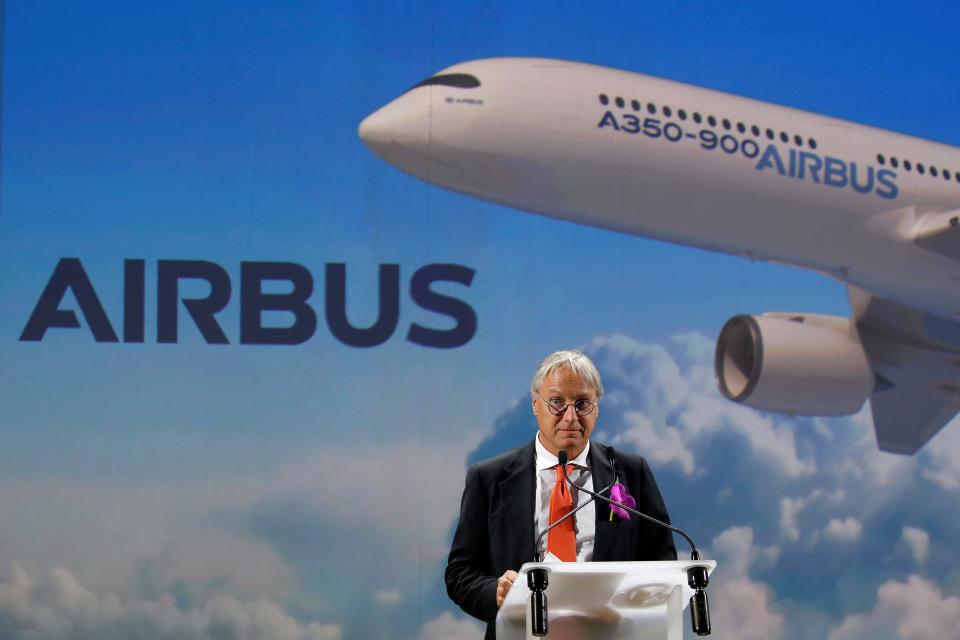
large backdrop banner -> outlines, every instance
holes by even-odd
[[[376,156],[357,135],[360,121],[434,73],[459,62],[502,56],[557,58],[629,70],[959,144],[955,5],[882,9],[872,6],[735,7],[713,3],[435,2],[32,3],[13,0],[3,10],[0,188],[0,639],[476,638],[484,628],[448,600],[442,576],[468,465],[533,438],[529,382],[541,358],[557,349],[580,348],[596,360],[606,387],[596,437],[649,460],[673,517],[719,565],[709,588],[717,640],[954,639],[960,626],[960,518],[960,425],[949,425],[915,456],[879,452],[868,408],[845,419],[803,418],[756,411],[724,400],[713,379],[714,343],[731,315],[776,310],[850,315],[844,286],[820,274],[650,240],[541,216],[454,193],[404,173]],[[529,116],[551,109],[552,94],[526,103]]]

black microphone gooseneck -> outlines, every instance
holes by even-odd
[[[534,568],[527,573],[528,586],[531,592],[531,631],[534,636],[541,637],[547,635],[548,629],[547,600],[545,592],[548,585],[547,570],[543,568]],[[543,530],[535,540],[535,551],[537,562],[542,562],[543,558],[538,550],[540,542],[547,533],[562,522],[571,517],[578,511],[584,508],[597,498],[594,496],[552,523]],[[613,483],[600,490],[599,495],[612,489]],[[566,452],[560,452],[564,457],[564,465],[566,460]]]
[[[562,472],[566,481],[571,485],[573,489],[587,493],[587,494],[616,506],[667,529],[677,533],[683,537],[691,548],[691,560],[700,560],[700,555],[692,539],[683,531],[676,527],[652,517],[626,505],[605,496],[600,495],[582,487],[573,484],[567,475],[566,466],[568,455],[566,451],[562,450],[558,454],[558,458]]]
[[[690,601],[691,611],[691,622],[693,630],[699,636],[709,635],[711,631],[709,611],[709,605],[705,589],[709,581],[706,566],[694,566],[687,569],[688,584],[695,592]],[[646,520],[677,533],[685,539],[691,548],[691,561],[700,561],[700,555],[692,539],[681,529],[661,521],[624,504],[574,484],[567,475],[566,466],[568,458],[568,453],[561,449],[557,455],[561,471],[566,481],[570,487],[578,491],[583,491],[594,498],[599,499],[621,508]]]
[[[543,557],[539,551],[539,545],[544,536],[555,527],[587,506],[597,498],[591,497],[590,499],[552,523],[539,534],[535,541],[535,553],[537,562],[543,562]],[[598,492],[600,494],[607,492],[613,487],[613,482]],[[605,498],[601,494],[600,498]]]

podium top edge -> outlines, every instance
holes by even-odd
[[[533,569],[543,568],[549,573],[560,571],[564,573],[611,573],[652,572],[685,571],[692,567],[705,567],[711,574],[716,568],[718,563],[714,560],[677,560],[675,561],[623,561],[601,562],[532,562],[522,565],[518,573],[524,575]]]

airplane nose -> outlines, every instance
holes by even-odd
[[[423,153],[429,141],[429,92],[424,91],[405,94],[365,118],[359,125],[358,134],[362,141],[383,159],[398,147]]]
[[[381,117],[381,111],[380,109],[362,120],[358,128],[358,134],[361,140],[366,144],[371,147],[384,144],[385,141],[389,139],[389,126],[384,123],[384,118]]]

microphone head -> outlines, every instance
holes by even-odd
[[[564,450],[560,450],[557,455],[558,461],[560,465],[566,465],[568,461],[568,453]]]

